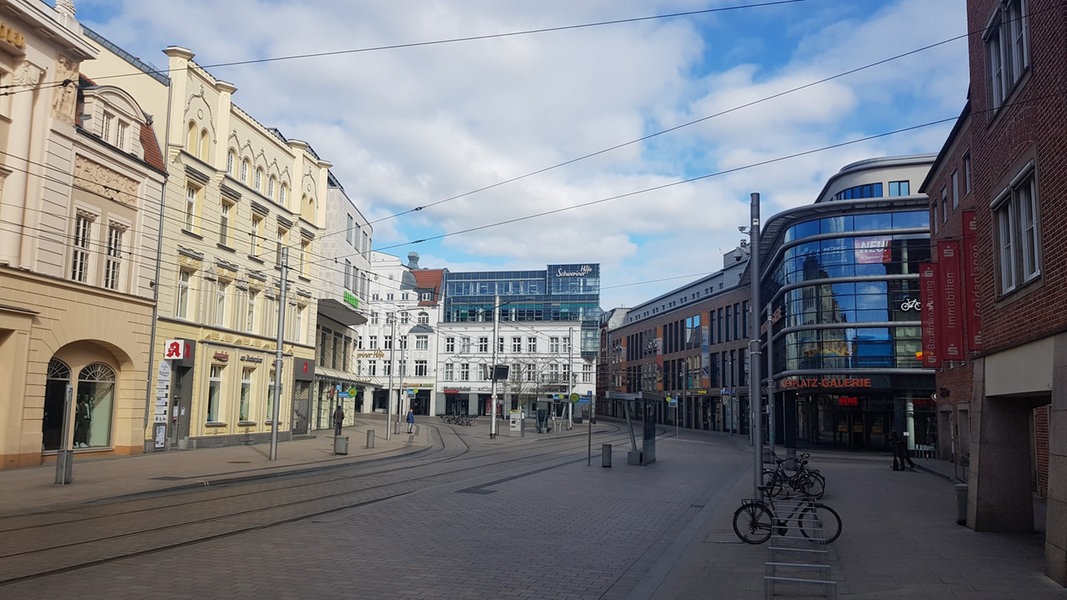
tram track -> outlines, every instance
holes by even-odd
[[[579,461],[574,454],[587,440],[579,435],[546,440],[546,446],[488,446],[475,450],[454,427],[432,424],[436,443],[424,453],[287,473],[164,492],[105,500],[69,508],[0,518],[0,587],[147,554],[170,550],[292,522],[387,501],[442,485],[470,488],[485,487]],[[597,433],[607,443],[625,440],[617,426],[613,432]],[[491,481],[479,481],[479,472],[492,473]]]

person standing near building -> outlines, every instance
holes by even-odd
[[[340,403],[339,402],[333,414],[333,419],[335,426],[335,436],[340,436],[342,431],[342,426],[345,418],[345,414]]]
[[[905,462],[908,469],[914,469],[915,465],[908,452],[906,440],[902,437],[894,430],[890,437],[890,442],[894,453],[893,464],[893,470],[905,470]]]
[[[413,433],[413,427],[415,419],[413,409],[409,408],[406,418],[406,421],[408,425],[408,432],[409,434]]]

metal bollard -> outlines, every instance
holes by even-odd
[[[955,489],[957,504],[957,525],[966,525],[967,521],[968,486],[967,484],[958,483],[954,485]]]
[[[375,430],[368,430],[367,435],[366,448],[370,449],[374,448]]]
[[[608,468],[612,467],[612,444],[602,444],[602,467]]]

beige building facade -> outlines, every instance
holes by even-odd
[[[306,142],[285,139],[279,131],[265,127],[232,102],[236,86],[216,78],[195,63],[192,51],[174,46],[163,50],[168,60],[165,78],[97,36],[102,58],[91,67],[91,77],[102,79],[120,75],[157,116],[155,126],[163,135],[168,178],[165,197],[156,328],[154,338],[149,405],[151,416],[144,437],[147,451],[267,441],[277,431],[280,441],[308,429],[315,369],[314,331],[317,308],[318,245],[323,229],[329,163],[318,158]],[[275,368],[281,338],[281,374]]]
[[[128,454],[142,452],[146,420],[146,378],[152,321],[160,205],[165,178],[150,120],[132,96],[121,89],[81,79],[80,66],[92,60],[98,51],[85,37],[69,2],[58,2],[56,10],[40,2],[8,0],[0,20],[0,85],[13,90],[0,100],[0,365],[0,468],[38,465],[64,453]]]

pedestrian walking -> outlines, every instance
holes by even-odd
[[[914,469],[915,465],[908,452],[906,441],[894,430],[890,437],[890,441],[893,451],[893,470],[905,470],[905,463],[908,469]]]
[[[412,409],[409,408],[406,418],[406,421],[408,425],[408,432],[409,434],[413,433],[413,426],[415,421],[415,417]]]
[[[341,436],[342,431],[342,427],[345,418],[345,414],[340,404],[338,404],[333,414],[333,419],[335,427],[335,436]]]

